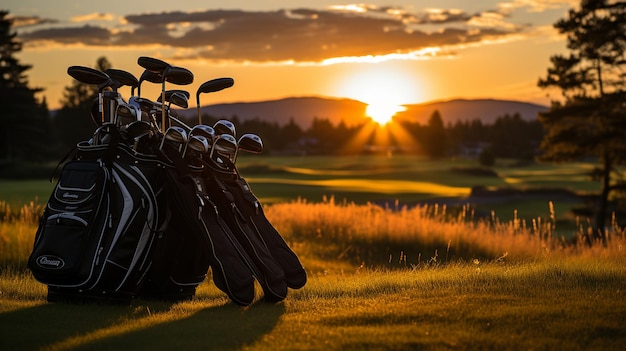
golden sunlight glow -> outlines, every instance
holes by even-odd
[[[340,77],[334,95],[346,97],[362,101],[368,105],[366,115],[379,124],[384,125],[388,123],[397,112],[405,111],[403,105],[422,101],[422,95],[418,82],[398,65],[390,62],[382,62],[373,64],[364,64],[351,67],[346,74]]]
[[[366,111],[366,115],[371,118],[380,125],[383,126],[390,122],[393,116],[398,112],[404,111],[406,108],[400,105],[388,104],[373,103],[368,105]]]

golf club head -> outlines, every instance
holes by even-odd
[[[232,87],[234,84],[234,80],[231,78],[216,78],[218,79],[213,79],[205,82],[201,84],[196,93],[196,98],[202,93],[208,93],[220,91],[224,89]]]
[[[141,111],[140,107],[133,105],[124,103],[118,105],[115,112],[115,123],[118,125],[126,125],[132,122],[141,120]]]
[[[227,134],[222,134],[217,136],[213,144],[210,155],[212,160],[219,165],[223,165],[223,160],[220,160],[219,156],[226,157],[232,162],[234,159],[237,149],[237,141],[233,135]]]
[[[95,69],[89,67],[81,66],[71,66],[67,68],[67,73],[72,77],[82,83],[96,85],[101,89],[112,84],[113,82],[110,76],[105,73]]]
[[[227,120],[221,119],[216,122],[213,127],[214,130],[217,135],[228,134],[234,137],[235,137],[236,133],[234,124],[231,122]]]
[[[203,83],[199,87],[196,92],[196,97],[198,120],[198,124],[203,124],[202,121],[200,99],[200,93],[207,93],[219,91],[230,87],[234,85],[234,80],[231,78],[218,78],[216,79],[210,80]]]
[[[143,68],[154,73],[161,74],[167,70],[172,66],[168,63],[159,59],[151,57],[142,56],[138,58],[138,64]]]
[[[187,69],[180,67],[172,66],[163,73],[163,78],[164,76],[165,81],[178,85],[187,85],[192,83],[194,79],[193,73]]]
[[[181,127],[175,126],[171,126],[165,132],[159,148],[163,150],[164,143],[167,141],[174,144],[178,144],[178,151],[180,152],[183,146],[187,144],[188,140],[187,132]]]
[[[189,133],[189,137],[196,135],[205,137],[209,143],[209,148],[211,147],[215,139],[215,133],[214,129],[210,126],[204,125],[197,125],[193,127]]]
[[[187,143],[183,152],[183,158],[189,157],[195,155],[193,154],[200,155],[204,155],[208,153],[210,148],[208,141],[204,136],[195,135],[190,137]]]
[[[161,83],[163,79],[162,75],[148,70],[145,70],[140,77],[139,82],[139,84],[144,81],[147,81],[153,83]]]
[[[189,99],[190,95],[191,94],[187,91],[179,89],[173,89],[169,90],[166,90],[165,93],[165,97],[166,101],[169,101],[169,98],[175,93],[179,94],[184,95],[186,99]],[[158,102],[161,102],[161,97],[160,95],[157,99]]]
[[[123,70],[115,69],[110,68],[104,71],[110,78],[114,80],[118,88],[122,86],[129,86],[133,89],[138,87],[139,83],[138,79],[134,75],[129,72]]]
[[[238,149],[252,153],[261,153],[263,150],[263,144],[261,139],[258,135],[250,133],[246,133],[239,138],[238,143]]]
[[[142,116],[145,114],[150,114],[154,109],[155,111],[155,103],[149,99],[137,97],[138,96],[133,96],[129,98],[129,100],[128,104],[134,106],[139,107],[142,112]]]
[[[165,92],[165,100],[171,104],[173,104],[182,108],[188,108],[188,101],[189,93],[182,90],[169,90]],[[157,102],[162,102],[162,98],[160,95],[157,99]]]

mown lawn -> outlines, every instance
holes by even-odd
[[[0,346],[1,350],[184,350],[359,350],[363,349],[404,350],[622,350],[626,343],[626,279],[626,267],[623,262],[596,260],[549,261],[517,263],[468,263],[408,270],[383,271],[356,268],[350,272],[313,275],[303,289],[292,292],[282,304],[257,303],[247,308],[240,308],[229,302],[209,283],[202,284],[195,301],[173,304],[137,300],[130,306],[69,305],[45,303],[45,288],[22,274],[4,275],[0,288],[0,328],[2,335]]]

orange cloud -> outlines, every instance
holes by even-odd
[[[522,29],[507,22],[506,17],[494,12],[479,14],[470,14],[457,9],[430,9],[420,13],[409,13],[400,8],[351,5],[322,10],[297,9],[263,12],[236,10],[211,10],[191,12],[171,12],[129,15],[112,28],[100,26],[97,21],[114,21],[114,15],[96,13],[74,17],[71,21],[85,23],[84,26],[69,25],[38,29],[22,35],[22,39],[32,44],[41,41],[70,45],[129,47],[146,46],[164,46],[185,51],[186,58],[211,60],[215,61],[317,63],[327,64],[333,60],[366,58],[389,59],[419,59],[451,55],[451,48],[479,44],[487,39],[491,42],[518,36]]]

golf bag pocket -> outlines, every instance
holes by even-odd
[[[28,264],[36,279],[46,284],[80,285],[89,280],[93,267],[98,245],[93,239],[99,235],[91,232],[103,227],[99,222],[106,221],[106,203],[105,190],[108,171],[100,161],[71,161],[63,167],[59,180],[50,197],[36,233],[34,246]]]

